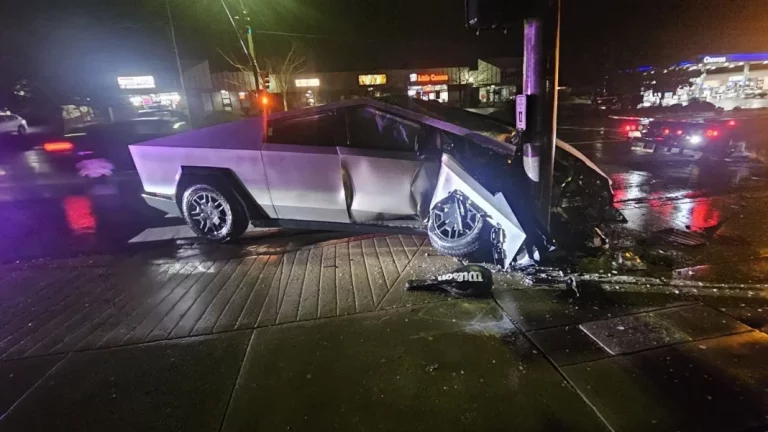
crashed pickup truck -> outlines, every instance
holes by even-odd
[[[183,217],[197,235],[213,241],[229,241],[240,237],[250,224],[261,227],[282,227],[337,230],[388,230],[417,229],[427,232],[433,246],[442,254],[462,258],[481,253],[503,268],[535,259],[543,248],[551,249],[553,243],[537,217],[536,206],[523,167],[521,151],[514,128],[481,115],[427,101],[395,98],[381,100],[357,99],[214,126],[132,145],[130,150],[142,182],[145,202],[170,214]],[[590,160],[568,145],[558,141],[553,215],[573,227],[595,226],[616,217],[610,181]]]

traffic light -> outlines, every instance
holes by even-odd
[[[270,101],[270,99],[266,91],[264,91],[260,97],[260,101],[263,106],[265,106],[269,105]]]
[[[270,87],[271,82],[270,81],[270,77],[269,73],[265,72],[261,72],[262,78],[262,83],[264,91],[268,91]]]

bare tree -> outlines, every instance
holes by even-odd
[[[287,54],[283,56],[267,58],[263,61],[267,71],[271,79],[275,84],[275,90],[282,94],[282,98],[284,110],[288,110],[288,91],[294,83],[296,76],[306,70],[307,60],[305,56],[299,53],[299,48],[297,44],[292,41],[291,47]]]
[[[296,76],[300,74],[306,70],[307,61],[306,57],[302,54],[298,44],[292,43],[290,49],[285,55],[266,57],[259,60],[259,63],[263,65],[263,72],[268,74],[273,85],[266,89],[267,91],[272,90],[281,94],[284,110],[288,110],[288,91],[293,87]],[[221,49],[219,52],[236,70],[250,75],[252,70],[249,65],[241,63],[234,55],[227,55]],[[245,82],[240,82],[230,81],[230,83],[245,90],[252,90],[245,87]],[[261,78],[255,77],[256,81]]]

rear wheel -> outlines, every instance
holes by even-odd
[[[227,242],[239,238],[247,229],[249,222],[247,213],[242,203],[230,189],[217,185],[198,184],[190,187],[185,191],[182,200],[182,212],[187,223],[196,235],[211,240],[219,242]]]
[[[479,247],[481,231],[483,224],[483,215],[470,203],[463,197],[454,194],[437,203],[430,212],[430,220],[428,226],[428,235],[433,246],[440,254],[456,257],[464,257],[475,251]]]

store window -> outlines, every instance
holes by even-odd
[[[419,123],[395,116],[370,107],[350,108],[347,113],[349,145],[354,148],[408,152],[416,152],[416,141],[421,132],[422,128]]]
[[[229,92],[223,91],[221,92],[223,108],[226,111],[232,111],[233,109],[231,96]]]
[[[329,112],[313,115],[273,120],[268,123],[268,136],[267,141],[273,143],[314,146],[335,147],[338,128],[338,119],[334,112]]]

